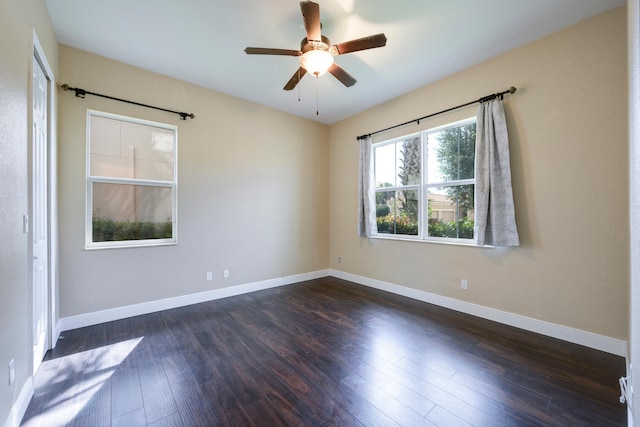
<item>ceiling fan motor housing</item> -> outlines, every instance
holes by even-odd
[[[331,43],[329,38],[322,35],[321,37],[321,41],[317,41],[315,40],[309,41],[306,37],[302,39],[300,46],[300,50],[304,53],[311,50],[318,50],[331,51]]]

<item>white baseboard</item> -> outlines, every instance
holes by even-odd
[[[4,424],[4,427],[19,427],[20,423],[21,423],[28,406],[34,393],[33,382],[32,377],[28,377],[11,409],[9,415]]]
[[[515,327],[606,352],[627,358],[627,342],[625,341],[549,322],[512,313],[427,292],[387,282],[369,278],[337,270],[330,270],[330,275],[339,278],[367,286],[454,310]]]
[[[329,276],[329,270],[320,270],[318,271],[277,278],[240,285],[180,296],[110,309],[84,314],[61,318],[57,327],[57,337],[60,332],[126,318],[160,311],[199,303],[233,296],[314,279]]]
[[[192,294],[110,309],[96,312],[61,318],[54,332],[54,336],[59,336],[60,332],[78,328],[169,309],[252,292],[328,276],[332,276],[367,286],[472,315],[548,336],[627,358],[627,342],[617,339],[541,320],[435,294],[403,286],[337,270],[328,269],[296,275],[283,277]]]

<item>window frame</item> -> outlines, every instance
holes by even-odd
[[[127,116],[95,110],[87,109],[86,120],[86,196],[85,205],[86,209],[85,218],[85,250],[117,248],[146,247],[176,245],[178,240],[177,226],[178,174],[178,126]],[[173,132],[173,180],[169,181],[145,179],[96,176],[91,175],[91,117],[98,117],[163,129]],[[172,218],[171,216],[172,238],[128,240],[93,242],[93,185],[97,183],[130,185],[134,186],[167,188],[171,190]]]
[[[378,187],[374,189],[375,194],[391,191],[417,190],[419,195],[418,234],[414,235],[378,232],[376,237],[384,239],[418,241],[423,242],[456,244],[470,246],[475,246],[475,234],[471,239],[467,238],[428,236],[429,212],[429,189],[440,187],[453,187],[465,185],[473,185],[475,198],[475,166],[473,178],[436,182],[429,182],[428,136],[446,130],[473,124],[477,124],[477,118],[473,116],[439,126],[404,135],[372,144],[374,171],[374,181],[378,182],[375,168],[376,162],[376,148],[396,143],[420,136],[420,183],[416,184],[385,187]]]

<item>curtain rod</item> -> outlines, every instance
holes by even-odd
[[[195,115],[191,113],[180,112],[158,107],[119,98],[87,91],[83,89],[71,87],[67,84],[63,84],[59,87],[66,91],[75,91],[75,96],[84,99],[87,94],[100,97],[127,103],[144,107],[150,108],[167,112],[179,115],[181,120],[185,120],[188,118],[194,119]]]
[[[383,132],[414,123],[414,122],[418,124],[422,120],[438,115],[458,109],[467,106],[478,103],[486,102],[498,98],[502,98],[506,93],[512,94],[516,92],[518,89],[512,86],[507,90],[482,97],[476,100],[472,101],[453,107],[415,119],[383,129],[366,134],[358,136],[356,140],[363,140],[367,139],[372,136]]]

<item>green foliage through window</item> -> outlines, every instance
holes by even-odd
[[[458,238],[465,239],[473,239],[474,222],[468,218],[464,218],[456,221],[445,222],[441,221],[430,223],[428,227],[429,236],[436,237]]]
[[[172,221],[153,223],[155,222],[140,222],[116,221],[104,218],[94,217],[92,222],[93,234],[93,238],[95,242],[117,241],[161,239],[168,239],[172,237]]]
[[[377,231],[380,233],[384,233],[408,235],[418,235],[418,221],[404,214],[396,216],[388,215],[377,218]]]

